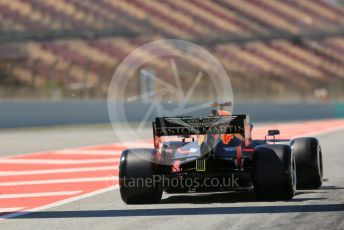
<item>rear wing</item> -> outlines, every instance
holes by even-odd
[[[222,115],[220,116],[194,117],[157,117],[153,123],[153,127],[154,137],[168,136],[183,135],[190,135],[213,134],[241,134],[245,139],[250,137],[250,130],[249,115]]]

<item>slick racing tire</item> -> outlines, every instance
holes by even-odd
[[[155,164],[152,159],[154,159],[155,153],[155,149],[130,149],[123,151],[120,159],[119,172],[119,179],[120,191],[121,197],[124,202],[128,204],[145,204],[156,203],[160,202],[162,195],[162,187],[160,182],[158,178],[159,174],[157,169],[159,165]]]
[[[292,150],[295,156],[296,161],[297,173],[297,189],[316,189],[322,186],[323,178],[323,170],[322,153],[321,148],[319,142],[316,138],[297,138],[291,141],[291,146]]]
[[[267,200],[287,200],[292,199],[295,194],[296,186],[296,165],[295,158],[293,154],[289,145],[279,145],[275,144],[273,145],[265,145],[259,146],[255,149],[254,158],[253,178],[254,190],[256,195],[258,199]]]

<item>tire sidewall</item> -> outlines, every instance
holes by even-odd
[[[266,199],[291,199],[295,195],[296,185],[296,167],[295,158],[293,154],[289,145],[264,145],[256,147],[254,158],[254,162],[253,177],[254,187],[256,194],[259,198]]]
[[[307,137],[305,138],[297,138],[291,141],[292,150],[295,156],[297,168],[297,187],[300,189],[315,189],[321,186],[323,181],[323,169],[322,152],[321,147],[319,141],[315,138],[311,138]]]
[[[124,202],[128,204],[143,203],[156,203],[160,201],[162,194],[162,184],[155,182],[155,176],[160,176],[158,173],[158,165],[154,163],[155,151],[154,149],[129,149],[124,151],[123,151],[120,159],[119,170],[119,182],[121,197]],[[149,187],[146,181],[152,180],[152,183]],[[136,184],[129,184],[133,182]]]

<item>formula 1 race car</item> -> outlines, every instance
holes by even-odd
[[[248,115],[232,115],[222,109],[225,104],[217,104],[221,109],[213,110],[213,114],[202,117],[157,117],[153,123],[154,149],[128,149],[122,152],[119,167],[119,181],[121,198],[126,204],[147,203],[156,203],[160,201],[163,191],[170,193],[203,192],[238,190],[247,189],[253,189],[258,199],[267,200],[287,200],[293,198],[296,189],[317,189],[322,185],[323,177],[322,151],[318,140],[312,137],[298,138],[291,140],[279,140],[274,137],[279,134],[279,130],[269,130],[264,140],[253,140],[250,135],[253,128]]]

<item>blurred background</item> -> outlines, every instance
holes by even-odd
[[[87,116],[104,107],[111,79],[117,67],[126,56],[136,48],[144,44],[158,39],[171,38],[183,39],[204,47],[218,59],[229,74],[234,92],[235,102],[245,104],[250,103],[297,104],[301,109],[305,103],[318,107],[312,113],[326,114],[327,117],[340,117],[344,112],[341,103],[344,99],[344,13],[343,0],[289,0],[281,1],[259,0],[216,0],[210,1],[188,0],[96,0],[0,0],[0,115],[0,126],[4,127],[14,122],[18,125],[27,111],[35,111],[41,115],[34,124],[54,124],[48,122],[50,117],[78,108],[79,118],[70,113],[63,123],[104,121],[106,115],[104,111],[97,117]],[[157,59],[145,64],[147,69],[169,81],[173,81],[169,60]],[[130,83],[130,94],[137,95],[141,94],[143,81],[137,80]],[[152,54],[143,52],[136,55],[138,60],[146,60]],[[180,69],[182,75],[194,74],[190,68]],[[197,97],[207,94],[207,84],[202,84],[200,91],[204,92]],[[58,106],[52,102],[60,102],[62,107]],[[140,79],[139,70],[136,77]]]

